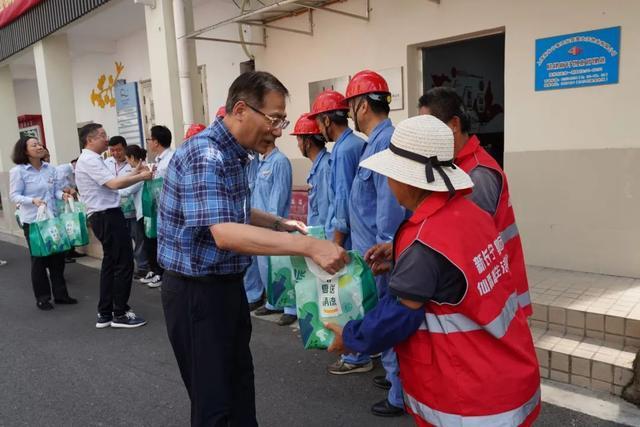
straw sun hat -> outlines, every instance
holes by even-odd
[[[404,120],[398,124],[391,138],[391,143],[389,148],[373,155],[361,162],[360,166],[414,187],[436,192],[448,192],[452,194],[457,190],[467,189],[473,186],[471,179],[465,172],[453,164],[454,148],[453,133],[447,125],[432,115],[421,115]]]

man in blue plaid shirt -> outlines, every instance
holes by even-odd
[[[248,150],[255,149],[259,144],[272,143],[289,123],[286,119],[285,102],[288,91],[273,75],[263,72],[249,72],[238,77],[230,87],[226,107],[227,114],[176,150],[166,174],[160,201],[158,228],[158,261],[165,270],[162,289],[162,299],[168,333],[181,374],[191,400],[191,426],[256,426],[254,378],[250,347],[251,324],[243,280],[244,272],[250,262],[250,255],[298,255],[310,257],[328,272],[335,273],[349,261],[344,250],[332,242],[286,233],[290,231],[304,231],[304,224],[282,218],[251,208],[247,178]]]

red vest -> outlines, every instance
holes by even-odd
[[[496,227],[500,233],[504,242],[511,272],[517,287],[519,303],[527,316],[531,316],[532,312],[526,268],[521,240],[516,223],[514,211],[511,204],[507,179],[505,173],[495,160],[480,145],[480,141],[473,135],[456,157],[455,164],[469,174],[476,167],[481,166],[491,169],[500,174],[502,183],[502,188],[496,211],[493,217]]]
[[[525,315],[520,307],[505,247],[490,216],[472,202],[458,194],[449,201],[447,193],[437,193],[429,196],[418,208],[412,217],[401,226],[396,236],[394,254],[396,260],[414,241],[419,241],[447,258],[464,274],[467,285],[466,293],[457,305],[439,304],[432,301],[425,304],[425,322],[417,332],[396,347],[407,410],[413,414],[418,425],[458,426],[462,425],[501,426],[530,425],[538,415],[540,404],[540,381],[538,364],[531,335]]]

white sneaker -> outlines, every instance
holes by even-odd
[[[150,280],[146,282],[146,285],[150,288],[156,288],[161,286],[162,284],[162,280],[161,276],[157,275],[156,275],[150,279]]]
[[[146,275],[146,276],[138,280],[142,283],[148,283],[154,279],[157,275],[152,271],[149,271]]]

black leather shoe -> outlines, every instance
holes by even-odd
[[[251,303],[248,304],[249,308],[249,311],[252,312],[263,306],[264,302],[262,299],[258,300],[258,301]]]
[[[394,417],[401,416],[405,413],[403,408],[400,408],[390,404],[388,400],[385,399],[375,404],[371,407],[371,411],[374,415],[384,417]]]
[[[254,311],[255,316],[264,316],[274,314],[282,313],[282,310],[273,310],[269,309],[265,306],[263,306]]]
[[[67,296],[66,298],[60,299],[54,299],[55,304],[65,304],[70,305],[79,303],[78,302],[78,300],[74,298]]]
[[[278,321],[277,324],[281,326],[285,326],[293,324],[297,320],[297,316],[289,314],[283,314]]]
[[[73,249],[68,252],[68,256],[72,258],[76,258],[85,257],[86,255],[87,254],[79,253]]]
[[[375,386],[385,390],[389,390],[391,387],[391,382],[388,381],[385,376],[377,376],[373,378],[373,382]]]
[[[46,311],[55,309],[54,308],[54,306],[48,301],[38,301],[37,303],[37,307],[40,309]]]

